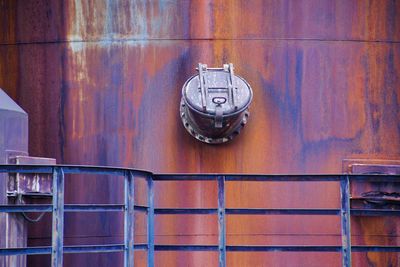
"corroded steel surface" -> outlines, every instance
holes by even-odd
[[[342,158],[400,159],[400,107],[400,30],[400,1],[305,1],[105,1],[23,1],[0,0],[0,84],[30,115],[30,154],[55,158],[62,163],[129,166],[160,172],[306,173],[341,173]],[[225,62],[234,62],[237,71],[253,86],[254,98],[251,108],[252,117],[239,139],[218,147],[201,144],[188,135],[181,124],[178,111],[181,88],[186,79],[195,73],[194,68],[199,61],[218,67]],[[288,218],[284,216],[261,217],[253,222],[234,215],[227,224],[227,243],[316,244],[338,244],[340,237],[340,221],[329,217]],[[263,207],[338,207],[337,187],[332,185],[296,183],[259,185],[245,182],[233,185],[227,196],[228,205]],[[199,221],[193,216],[176,216],[162,215],[156,222],[156,243],[178,242],[195,244],[214,242],[217,234],[217,221],[210,217]],[[114,219],[98,214],[79,215],[67,214],[66,219],[66,243],[103,242],[120,239],[122,216]],[[288,264],[295,262],[302,266],[320,266],[319,262],[337,267],[341,255],[333,253],[228,253],[227,262],[229,266],[246,266]],[[159,192],[156,204],[215,206],[216,202],[207,191],[217,190],[212,185],[195,182],[181,184],[171,183],[156,188]],[[104,202],[119,199],[118,191],[122,185],[105,178],[96,182],[90,180],[92,192],[98,196],[83,195],[81,179],[66,177],[66,200],[72,202]],[[217,263],[217,255],[212,253],[161,253],[156,253],[156,264],[177,265]],[[377,229],[373,220],[367,220],[372,232],[366,233],[358,223],[353,226],[353,239],[362,243],[399,244],[398,230],[388,235],[385,230],[393,227]],[[388,253],[374,255],[373,261],[360,253],[353,253],[354,263],[361,266],[386,266],[390,263],[397,265],[400,259]],[[65,255],[65,264],[105,264],[122,260],[122,254],[111,257],[101,255],[79,256]],[[45,229],[50,225],[44,221],[31,234],[31,243],[40,244],[49,236]],[[42,260],[35,255],[30,262],[40,264]],[[145,256],[135,258],[145,262]],[[180,232],[176,226],[185,225]]]

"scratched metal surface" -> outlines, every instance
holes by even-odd
[[[342,158],[400,159],[400,105],[400,17],[400,1],[252,1],[90,1],[72,0],[67,2],[54,0],[24,1],[0,0],[0,84],[30,115],[30,155],[54,157],[61,163],[129,166],[160,172],[301,173],[338,173],[342,171]],[[181,87],[199,61],[216,66],[229,62],[234,63],[237,73],[245,78],[255,90],[250,121],[241,134],[231,143],[219,147],[199,143],[187,134],[180,121],[178,112]],[[228,220],[228,242],[255,244],[339,244],[339,219],[318,217],[296,218],[295,224],[285,216],[261,217],[253,221],[237,216]],[[228,185],[227,201],[233,206],[276,207],[338,207],[338,186],[331,184],[288,183],[283,185],[241,183]],[[176,217],[162,215],[156,223],[156,241],[162,243],[211,243],[216,241],[216,220],[207,216],[202,220],[180,215]],[[121,240],[121,218],[115,219],[100,214],[67,216],[66,242],[77,243]],[[289,265],[294,262],[302,266],[320,266],[321,262],[337,266],[340,262],[340,255],[332,253],[228,253],[228,266]],[[216,190],[213,184],[188,183],[157,185],[157,205],[185,205],[216,206]],[[114,179],[90,180],[90,189],[78,178],[74,178],[66,185],[67,200],[73,202],[104,202],[120,199]],[[157,266],[203,266],[218,259],[213,253],[160,253],[155,254]],[[399,221],[395,221],[395,232],[388,234],[383,230],[353,225],[354,241],[364,243],[399,244]],[[355,266],[396,266],[400,263],[399,256],[387,253],[373,256],[353,254]],[[96,255],[75,257],[68,255],[65,262],[71,265],[120,261],[123,255],[111,257]],[[32,244],[44,243],[50,234],[46,221],[30,233]],[[43,257],[30,258],[31,265],[41,266]],[[84,194],[88,191],[99,195],[93,198]],[[143,255],[137,261],[146,261]]]

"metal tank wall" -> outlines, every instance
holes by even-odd
[[[55,157],[59,163],[115,165],[142,168],[156,172],[237,173],[341,173],[343,158],[400,159],[400,2],[387,0],[353,1],[345,0],[228,1],[196,0],[192,1],[36,0],[17,1],[0,0],[0,84],[30,115],[30,153],[38,156]],[[199,61],[217,67],[227,62],[235,63],[236,72],[250,83],[254,91],[250,121],[241,134],[230,144],[215,146],[199,143],[186,133],[178,114],[181,87]],[[227,240],[231,244],[339,244],[340,221],[332,217],[292,217],[280,216],[247,218],[236,216],[228,220]],[[270,183],[262,184],[243,183],[228,185],[227,204],[236,207],[338,207],[338,186],[334,184]],[[216,243],[217,225],[215,217],[179,216],[159,216],[156,222],[156,243]],[[65,244],[117,241],[122,239],[121,216],[66,214]],[[228,266],[322,266],[339,266],[341,255],[333,253],[228,253]],[[216,189],[213,183],[186,182],[181,184],[171,183],[156,187],[156,205],[216,207]],[[359,217],[353,220],[352,231],[354,244],[399,245],[399,221],[387,224],[388,219]],[[105,178],[99,180],[89,179],[90,186],[79,179],[71,179],[66,186],[66,200],[70,202],[107,202],[121,199],[115,181]],[[218,255],[211,253],[172,253],[158,252],[156,256],[156,266],[215,266]],[[354,266],[396,266],[400,263],[399,254],[353,253]],[[65,255],[65,263],[69,266],[108,266],[122,260],[122,255],[101,255],[79,256]],[[49,242],[49,222],[43,221],[30,231],[30,243],[35,245]],[[48,258],[35,256],[28,259],[32,267],[48,263]],[[144,254],[137,254],[138,263],[146,261]],[[144,234],[143,226],[137,234]]]

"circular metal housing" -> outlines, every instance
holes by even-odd
[[[203,64],[199,64],[198,70],[199,74],[188,79],[184,85],[182,91],[182,97],[180,105],[180,113],[182,121],[185,127],[190,134],[197,139],[203,142],[213,144],[223,143],[232,139],[239,134],[241,130],[247,122],[249,116],[249,112],[248,108],[251,102],[253,94],[250,85],[241,77],[234,75],[232,64],[224,64],[224,68],[208,68]]]

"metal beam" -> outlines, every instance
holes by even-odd
[[[53,172],[53,203],[52,226],[52,244],[51,267],[63,267],[63,242],[64,220],[64,176],[63,169],[58,167],[54,167]]]
[[[147,212],[148,227],[147,231],[148,237],[148,267],[154,267],[154,253],[155,249],[154,238],[154,193],[153,180],[151,176],[149,176],[147,180],[148,186],[148,214]]]
[[[254,208],[236,209],[230,208],[225,209],[226,214],[243,215],[340,215],[340,210],[338,209],[270,209]]]
[[[225,267],[226,265],[226,236],[225,209],[225,177],[223,176],[218,176],[217,180],[218,186],[218,219],[219,239],[218,237],[219,243],[218,247],[219,253],[219,267]]]
[[[342,176],[340,183],[341,208],[341,229],[342,251],[342,267],[351,267],[351,241],[350,218],[350,185],[348,176]]]
[[[134,177],[133,172],[127,171],[124,177],[124,199],[125,197],[124,206],[125,204],[124,213],[124,267],[134,267],[134,197],[135,199]]]

